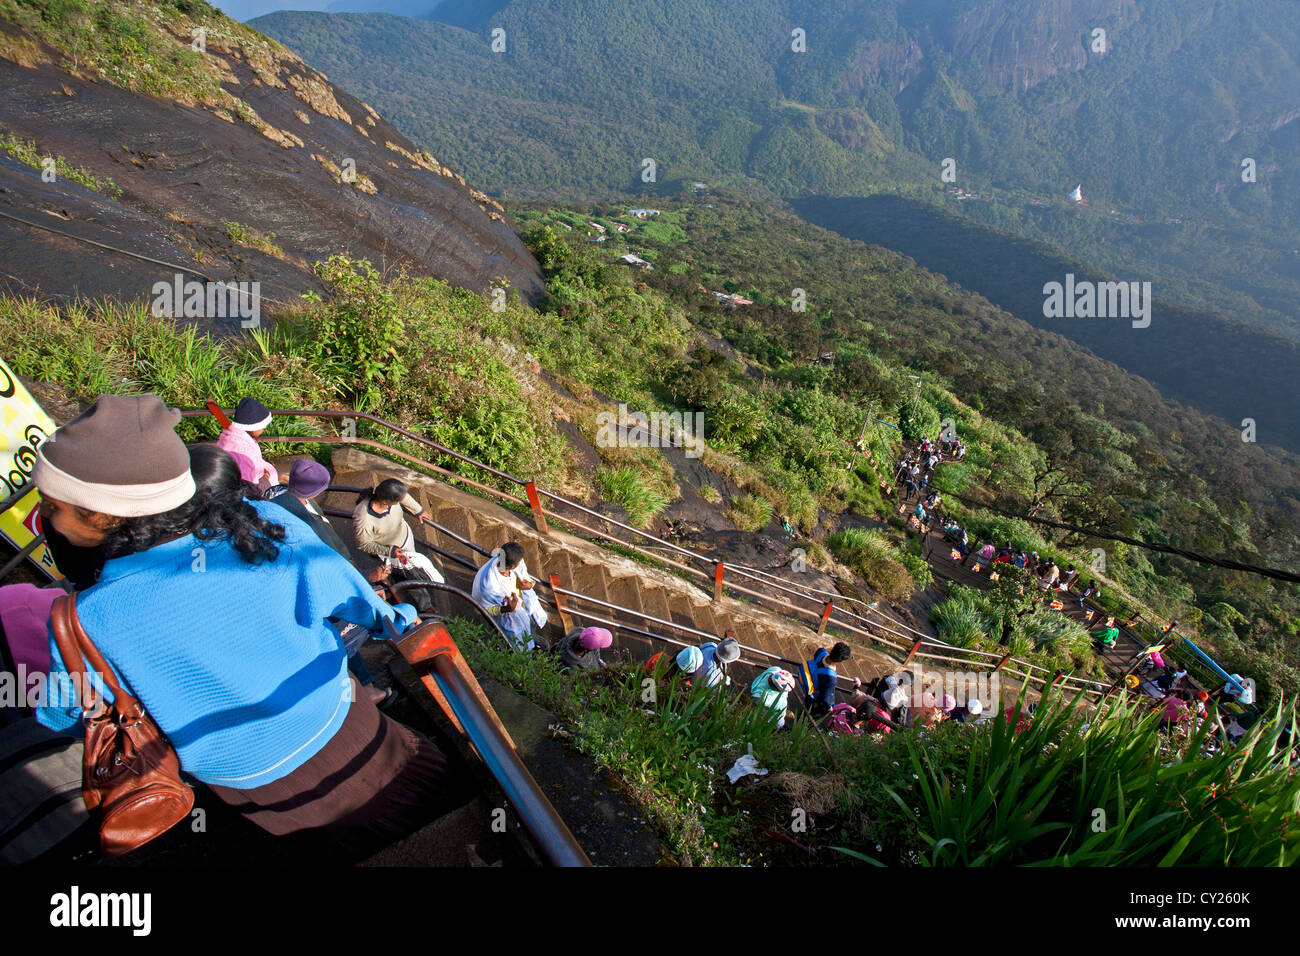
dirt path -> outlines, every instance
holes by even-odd
[[[946,540],[941,529],[930,526],[920,533],[923,555],[929,564],[937,581],[960,584],[979,590],[987,590],[991,586],[989,566],[977,560],[975,552],[984,542],[970,541],[971,550],[964,560],[953,557],[954,545]],[[1113,646],[1098,654],[1108,674],[1116,680],[1126,673],[1133,658],[1148,646],[1143,639],[1117,620],[1119,635]],[[1054,589],[1044,596],[1044,603],[1054,599],[1063,603],[1061,612],[1094,633],[1098,633],[1109,612],[1071,592]],[[913,505],[924,497],[925,491],[909,497],[900,487],[896,500],[899,505]],[[909,529],[909,534],[916,534],[914,522]],[[1083,579],[1080,575],[1075,581],[1075,587]]]

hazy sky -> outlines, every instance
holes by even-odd
[[[214,0],[213,5],[229,16],[240,21],[245,21],[264,14],[282,9],[319,11],[327,8],[334,0],[271,0]]]
[[[439,0],[213,0],[213,4],[229,16],[240,21],[246,21],[277,10],[315,11],[330,10],[336,12],[381,11],[410,16],[420,16],[426,14],[439,4]]]

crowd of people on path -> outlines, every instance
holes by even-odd
[[[902,514],[916,498],[908,519],[922,535],[940,528],[944,541],[951,546],[952,560],[975,573],[984,573],[993,581],[1000,579],[1003,564],[1025,572],[1053,610],[1064,611],[1066,597],[1075,600],[1094,639],[1094,649],[1100,657],[1117,652],[1121,628],[1113,614],[1105,614],[1099,601],[1103,587],[1095,580],[1084,579],[1071,563],[1061,568],[1053,559],[1015,547],[1011,542],[973,542],[967,528],[939,511],[942,495],[931,487],[938,465],[946,460],[960,461],[966,450],[953,436],[932,439],[925,439],[899,459],[895,484],[901,488]],[[1139,673],[1155,668],[1155,672],[1143,681],[1131,672],[1127,678],[1130,689],[1139,691],[1152,700],[1152,708],[1160,714],[1159,726],[1168,732],[1187,720],[1198,725],[1208,718],[1212,693],[1189,686],[1187,671],[1162,660],[1161,645],[1144,651]],[[1235,674],[1216,691],[1218,703],[1241,702],[1244,683]],[[1215,738],[1224,736],[1216,726]]]
[[[256,399],[244,398],[216,443],[186,445],[175,431],[181,415],[154,395],[104,396],[39,447],[34,475],[48,545],[75,598],[75,615],[120,685],[138,698],[177,754],[182,772],[267,832],[356,855],[376,849],[469,799],[473,792],[434,743],[386,714],[393,692],[376,688],[361,653],[368,641],[407,632],[435,607],[432,598],[395,587],[402,581],[445,582],[435,561],[418,551],[412,523],[430,520],[426,510],[398,478],[387,478],[359,494],[351,513],[352,542],[344,541],[319,501],[332,484],[328,467],[301,457],[284,474],[263,458],[258,441],[274,416]],[[920,692],[906,672],[855,684],[851,698],[838,702],[839,666],[853,657],[849,645],[838,641],[792,669],[778,663],[760,670],[746,686],[749,699],[781,730],[803,715],[830,733],[853,736],[942,723],[977,724],[990,719],[983,701]],[[551,651],[565,670],[598,672],[615,638],[604,626],[575,626],[552,645],[545,639],[549,620],[519,542],[509,541],[491,553],[474,574],[471,597],[519,651]],[[16,585],[0,588],[0,643],[10,658],[62,685],[69,672],[51,623],[51,608],[63,589]],[[673,653],[662,675],[711,692],[728,688],[743,648],[729,636]],[[1186,671],[1162,672],[1150,681],[1161,689],[1162,728],[1205,713],[1206,694],[1183,694]],[[1016,550],[979,548],[977,560],[1014,563],[1031,571],[1043,590],[1069,590],[1078,573]],[[81,731],[85,700],[54,695],[33,714],[48,730],[75,738]],[[965,455],[959,441],[923,442],[917,460],[899,464],[915,494],[925,490],[942,454]],[[107,681],[95,679],[96,707],[102,713],[113,700]],[[922,517],[935,513],[942,496],[935,490],[916,506]],[[964,554],[970,546],[964,529],[944,527]],[[1103,644],[1114,642],[1113,618],[1099,634]]]
[[[806,719],[824,731],[839,735],[885,734],[907,727],[932,727],[945,721],[968,725],[986,722],[991,717],[983,701],[973,696],[961,701],[951,694],[936,695],[912,686],[913,673],[906,670],[864,683],[854,677],[853,692],[847,700],[837,701],[839,678],[836,666],[852,658],[852,648],[841,641],[818,649],[810,659],[801,662],[796,674],[779,662],[760,670],[747,685],[747,695],[777,730],[787,729],[798,719]],[[741,648],[732,637],[720,641],[685,647],[669,658],[660,678],[665,681],[678,677],[691,688],[720,689],[732,683],[726,668],[740,660]],[[660,666],[665,656],[661,652],[645,663],[646,672],[654,673]]]

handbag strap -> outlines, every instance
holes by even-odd
[[[55,600],[51,610],[51,625],[59,652],[70,675],[81,674],[82,707],[89,711],[95,702],[93,689],[87,676],[84,662],[88,662],[99,675],[113,695],[113,707],[120,720],[138,720],[144,711],[139,701],[122,687],[113,670],[94,644],[82,626],[76,611],[76,593],[61,596]]]

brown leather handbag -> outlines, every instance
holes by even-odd
[[[194,791],[180,779],[178,756],[160,729],[136,698],[121,687],[113,671],[84,630],[76,613],[76,596],[71,594],[58,597],[51,610],[51,622],[56,643],[69,675],[73,677],[82,696],[85,742],[83,766],[83,797],[88,810],[100,810],[100,842],[105,855],[121,855],[148,843],[188,816],[194,804]],[[87,662],[113,694],[112,706],[107,708],[86,678]]]

